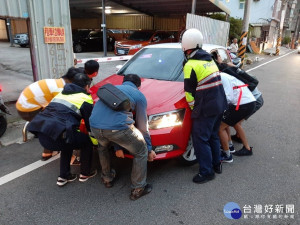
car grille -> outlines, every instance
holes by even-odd
[[[116,47],[116,50],[117,54],[128,55],[129,49],[130,48],[124,48]]]

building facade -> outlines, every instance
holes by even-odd
[[[297,35],[294,35],[298,32],[294,30],[297,29],[297,18],[299,18],[299,1],[295,0],[252,0],[250,11],[250,16],[249,23],[250,21],[249,38],[255,41],[258,46],[263,50],[267,48],[271,48],[276,46],[277,40],[279,34],[281,17],[283,15],[285,19],[283,26],[283,39],[288,40],[284,37],[290,37],[291,41]],[[231,11],[231,17],[243,19],[244,13],[245,4],[246,4],[245,0],[221,0]]]

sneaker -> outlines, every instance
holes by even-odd
[[[80,174],[79,180],[80,182],[84,182],[88,180],[88,179],[93,177],[97,175],[97,170],[94,170],[94,171],[90,173],[91,174],[87,176]]]
[[[57,181],[57,185],[61,187],[65,185],[70,182],[75,181],[77,177],[77,175],[73,174],[69,174],[67,178],[58,177]]]
[[[222,152],[221,157],[221,162],[224,163],[229,163],[233,162],[233,158],[231,153],[230,156],[226,156],[228,155],[224,152]]]
[[[235,134],[236,135],[232,135],[231,138],[233,141],[240,143],[242,143],[242,140]]]
[[[235,147],[234,149],[234,145],[230,145],[232,146],[229,146],[230,153],[232,153],[236,152]]]
[[[152,185],[150,184],[146,184],[146,186],[142,188],[138,188],[134,189],[131,190],[130,199],[132,200],[136,200],[141,197],[151,192],[152,190]]]
[[[222,173],[222,162],[221,162],[218,164],[213,166],[213,169],[215,173],[220,174]]]
[[[103,183],[106,188],[110,188],[113,187],[114,182],[116,178],[116,171],[113,169],[111,169],[112,180],[110,181],[108,181],[104,180],[103,175],[102,173],[101,178],[101,179]]]
[[[209,181],[214,179],[215,177],[215,173],[210,174],[206,175],[201,175],[200,173],[196,175],[193,178],[193,182],[198,184],[205,183]]]
[[[238,151],[237,151],[233,154],[236,156],[249,156],[253,154],[253,147],[250,147],[250,150],[246,149],[244,145],[243,148]]]

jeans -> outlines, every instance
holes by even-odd
[[[64,139],[60,138],[55,141],[45,135],[40,133],[38,136],[40,143],[43,147],[53,151],[56,150],[61,151],[60,164],[60,178],[67,178],[70,173],[70,163],[72,155],[74,149],[80,149],[81,174],[86,176],[90,175],[91,171],[92,158],[93,154],[93,146],[91,141],[88,135],[80,132],[74,131],[74,143],[65,143]]]
[[[218,165],[220,162],[220,142],[218,134],[219,129],[222,115],[218,115],[209,117],[201,116],[199,118],[193,119],[192,132],[192,136],[193,144],[195,151],[196,157],[199,164],[199,173],[205,176],[214,173],[212,166]]]
[[[144,139],[140,131],[132,125],[130,128],[123,130],[106,130],[94,128],[91,127],[91,131],[99,143],[99,156],[102,169],[102,178],[106,181],[112,181],[114,177],[113,177],[111,169],[110,158],[108,146],[111,141],[121,146],[130,152],[134,156],[131,174],[131,178],[132,188],[141,188],[146,186],[147,166],[148,150]]]

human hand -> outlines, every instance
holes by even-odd
[[[119,149],[121,150],[117,150],[115,153],[116,157],[120,158],[124,158],[124,154],[123,150]]]
[[[152,162],[152,160],[153,162],[156,157],[156,154],[152,149],[148,154],[148,161]]]

